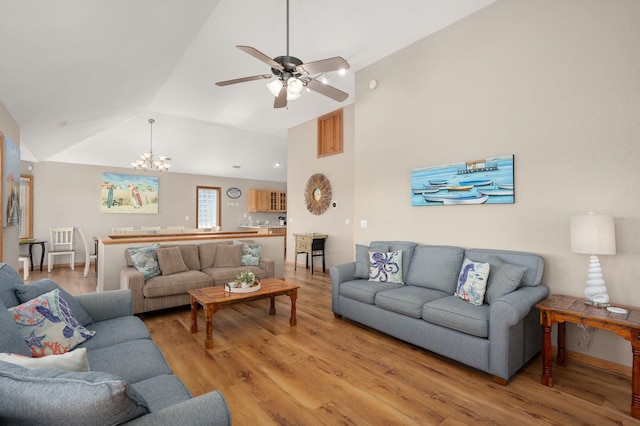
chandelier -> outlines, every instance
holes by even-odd
[[[164,171],[168,171],[171,165],[169,162],[172,158],[161,156],[159,156],[157,160],[154,157],[152,145],[152,127],[155,120],[150,118],[148,121],[150,124],[150,148],[149,152],[140,155],[140,159],[136,161],[131,163],[132,167],[137,170],[145,170],[158,171],[162,172]]]

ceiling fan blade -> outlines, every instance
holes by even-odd
[[[283,69],[282,65],[278,63],[263,53],[252,47],[248,46],[237,45],[236,47],[241,50],[259,60],[267,64],[272,68]]]
[[[274,108],[282,108],[287,106],[287,89],[285,85],[283,85],[280,91],[278,96],[275,99],[274,104]]]
[[[314,79],[309,79],[306,87],[321,94],[331,98],[339,102],[346,100],[349,94],[334,87]]]
[[[264,79],[268,79],[272,77],[274,75],[270,74],[261,74],[263,75],[258,75],[240,78],[218,82],[214,83],[218,86],[225,86],[250,81]]]
[[[341,57],[335,57],[317,61],[303,64],[298,66],[296,70],[301,73],[312,74],[317,74],[327,72],[336,71],[342,69],[348,69],[351,67],[346,60]]]

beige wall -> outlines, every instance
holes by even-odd
[[[287,183],[288,197],[287,228],[287,260],[293,263],[295,254],[295,244],[294,233],[323,233],[329,236],[325,243],[326,262],[327,266],[345,261],[351,258],[353,250],[353,234],[354,224],[353,220],[354,148],[354,104],[343,108],[344,131],[343,129],[344,153],[317,159],[317,121],[313,120],[289,130],[288,141],[288,170]],[[332,200],[338,204],[335,209],[332,205],[323,215],[314,215],[306,209],[304,196],[307,180],[316,173],[323,173],[331,183],[332,191]],[[300,264],[304,264],[305,256],[300,256],[298,260]]]
[[[248,209],[248,189],[271,189],[286,190],[286,183],[174,173],[159,174],[159,214],[111,214],[101,213],[101,191],[102,173],[106,172],[136,175],[142,173],[129,169],[107,168],[99,166],[46,162],[32,164],[33,170],[27,172],[28,163],[23,162],[22,167],[26,172],[34,175],[34,237],[45,240],[49,239],[49,228],[53,226],[73,226],[83,229],[86,236],[111,234],[111,227],[132,226],[138,228],[142,226],[159,226],[184,225],[188,228],[196,228],[196,185],[222,187],[221,207],[222,231],[233,231],[240,230],[237,226]],[[232,200],[226,196],[226,190],[230,187],[238,187],[242,192],[241,198]],[[275,220],[277,214],[251,213],[254,220]],[[84,263],[84,249],[80,240],[78,241],[76,262]],[[239,203],[239,207],[227,205],[231,201]],[[80,235],[76,233],[75,237],[79,239]],[[184,220],[189,215],[189,221]],[[62,258],[55,261],[62,262]]]
[[[2,262],[8,264],[17,270],[18,266],[18,243],[17,245],[19,231],[17,226],[3,228],[2,231],[3,257]],[[3,103],[0,100],[0,131],[11,141],[18,146],[20,142],[20,130],[17,124]]]
[[[331,262],[351,261],[354,243],[366,243],[378,239],[410,240],[422,243],[534,251],[546,258],[544,281],[553,292],[582,296],[589,257],[569,252],[569,220],[572,215],[596,212],[615,216],[618,255],[600,257],[612,300],[640,306],[637,278],[640,274],[640,199],[638,195],[640,148],[640,57],[637,53],[640,36],[640,2],[629,0],[561,0],[519,1],[503,0],[358,72],[356,77],[355,138],[342,159],[338,156],[329,163],[312,158],[313,149],[304,158],[297,144],[315,144],[315,130],[310,122],[289,131],[289,198],[291,206],[302,206],[303,182],[313,172],[328,172],[342,200],[353,197],[352,227],[297,212],[296,228],[327,233],[339,243]],[[516,203],[512,205],[410,207],[410,169],[477,158],[515,154]],[[609,332],[598,330],[588,355],[631,366],[630,344]],[[573,325],[567,328],[569,349],[577,351],[582,332]],[[303,157],[306,166],[295,167],[296,155]],[[379,80],[377,90],[368,89],[371,79]],[[359,227],[360,219],[369,221],[366,230]],[[350,216],[345,209],[339,217]]]

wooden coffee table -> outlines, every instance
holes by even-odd
[[[605,308],[586,305],[583,298],[561,295],[554,295],[535,306],[540,310],[540,321],[543,332],[543,371],[541,377],[542,384],[553,387],[552,368],[551,329],[553,324],[557,324],[557,345],[558,349],[556,363],[561,366],[566,365],[567,360],[565,344],[565,326],[566,322],[595,327],[612,331],[630,342],[633,356],[632,377],[632,390],[631,415],[636,418],[640,418],[640,308],[622,305],[615,305],[628,310],[624,314],[610,312]]]
[[[212,336],[213,326],[212,324],[213,314],[225,306],[269,297],[270,301],[269,315],[275,315],[276,311],[275,306],[275,297],[279,295],[289,295],[291,302],[291,308],[290,325],[294,327],[297,323],[296,314],[296,307],[297,291],[300,286],[280,279],[271,278],[262,280],[260,289],[254,292],[246,293],[231,293],[224,290],[224,286],[217,286],[198,289],[189,291],[191,307],[191,326],[190,330],[193,334],[198,331],[197,320],[197,308],[198,304],[202,305],[205,313],[206,327],[205,344],[205,348],[209,349],[213,348],[213,340]]]

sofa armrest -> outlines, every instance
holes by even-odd
[[[219,389],[182,402],[163,409],[157,412],[151,413],[134,419],[125,424],[135,426],[177,425],[202,426],[206,425],[219,426],[231,425],[231,415],[226,401]]]
[[[120,289],[127,289],[131,291],[133,299],[133,313],[136,314],[144,312],[144,298],[143,289],[145,282],[144,275],[135,268],[131,267],[127,267],[120,270]]]
[[[330,269],[330,275],[332,279],[332,311],[336,314],[342,315],[339,309],[339,292],[340,284],[344,282],[354,280],[354,277],[356,266],[355,262],[333,265]]]
[[[128,290],[114,290],[105,292],[87,293],[74,295],[74,297],[90,315],[95,322],[126,316],[132,316],[132,293]]]
[[[267,278],[274,278],[275,276],[275,262],[273,259],[260,257],[259,262],[259,267],[267,272]]]
[[[546,298],[549,293],[548,287],[544,285],[529,287],[522,287],[513,292],[506,295],[495,301],[491,305],[489,325],[490,353],[490,374],[505,381],[520,368],[531,355],[538,352],[542,344],[539,322],[539,315],[535,305]]]

